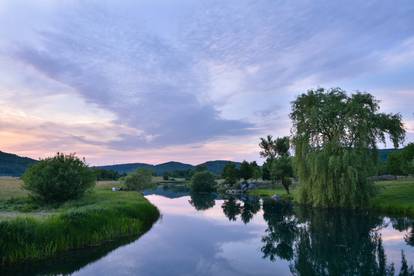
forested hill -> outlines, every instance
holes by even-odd
[[[143,163],[134,163],[99,166],[97,168],[116,171],[119,173],[128,173],[140,168],[148,169],[153,171],[158,175],[162,175],[166,172],[185,171],[196,168],[193,165],[184,163],[171,161],[163,164],[154,165]],[[13,154],[0,151],[0,176],[21,176],[27,168],[29,166],[37,161],[31,158],[23,157]],[[222,173],[224,166],[233,161],[219,160],[209,161],[198,165],[206,167],[208,171],[218,175]],[[389,154],[395,150],[392,149],[383,149],[379,151],[379,159],[385,162]],[[234,162],[238,168],[240,166],[240,162]]]
[[[185,171],[195,169],[193,168],[197,167],[189,164],[178,162],[173,161],[169,162],[156,165],[152,165],[143,163],[115,164],[115,165],[100,166],[96,168],[116,171],[119,173],[128,173],[140,168],[149,169],[153,171],[158,175],[162,175],[166,172],[170,173],[176,171]],[[203,166],[207,168],[207,170],[215,174],[221,174],[225,165],[233,161],[217,160],[215,161],[210,161],[197,165],[198,166]],[[238,168],[240,165],[240,163],[234,162]]]
[[[161,175],[166,172],[183,171],[194,168],[192,165],[178,162],[171,161],[171,162],[164,163],[156,165],[147,164],[145,163],[135,163],[119,164],[102,166],[98,166],[99,169],[112,170],[122,174],[125,173],[129,173],[136,170],[141,168],[150,170],[154,171],[157,175]]]
[[[222,160],[216,160],[214,161],[208,161],[199,165],[200,166],[204,166],[208,169],[206,170],[210,171],[210,172],[218,175],[222,173],[225,166],[229,163],[234,163],[238,169],[239,168],[240,168],[241,163],[237,162]]]
[[[25,157],[21,157],[17,155],[13,154],[7,153],[0,151],[0,176],[13,176],[17,177],[22,175],[29,166],[33,164],[38,161],[33,159]]]

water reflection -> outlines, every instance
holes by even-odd
[[[63,253],[49,259],[40,261],[23,263],[16,266],[10,266],[4,267],[0,266],[0,275],[18,276],[31,275],[70,275],[74,273],[89,264],[104,257],[114,250],[122,246],[130,243],[137,239],[137,237],[127,237],[116,240],[118,241],[109,242],[101,246],[93,247],[86,249],[75,250]]]
[[[183,189],[173,190],[160,188],[154,191],[147,191],[147,198],[159,208],[163,218],[143,237],[125,246],[120,246],[126,243],[108,245],[71,254],[43,262],[0,271],[0,275],[36,274],[36,273],[53,275],[73,273],[77,275],[230,275],[393,275],[414,275],[410,267],[414,264],[413,229],[413,220],[405,218],[388,218],[366,212],[359,212],[302,208],[286,202],[254,197],[221,197],[216,194],[190,194]]]
[[[199,211],[202,210],[206,210],[211,208],[214,207],[215,203],[216,195],[212,193],[204,194],[200,194],[194,193],[196,194],[190,194],[191,196],[191,200],[190,198],[189,202],[195,209]]]
[[[287,202],[277,202],[271,199],[265,199],[263,202],[263,219],[267,222],[268,226],[262,239],[263,245],[261,249],[264,258],[268,258],[272,261],[274,261],[278,258],[290,261],[294,258],[294,250],[293,248],[295,239],[298,235],[298,221],[293,212],[293,208],[291,204]]]
[[[241,219],[246,225],[262,207],[263,213],[263,219],[267,222],[267,227],[261,240],[263,244],[261,250],[264,258],[274,262],[278,260],[285,260],[290,262],[290,270],[292,274],[301,275],[395,275],[395,263],[388,263],[379,230],[387,226],[382,216],[374,215],[363,211],[329,210],[294,207],[290,202],[276,201],[270,198],[264,199],[261,206],[258,197],[246,197],[238,199],[234,197],[224,198],[221,208],[225,216],[231,221],[236,221],[239,215]],[[393,228],[401,232],[409,230],[403,239],[408,245],[413,246],[413,220],[406,218],[394,218],[390,220]],[[414,275],[413,267],[409,267],[402,251],[401,260],[401,275]],[[198,200],[198,204],[204,206],[200,201],[204,198],[210,202],[211,198],[204,195]],[[198,196],[192,195],[192,199]]]
[[[401,232],[409,230],[405,236],[404,239],[406,241],[407,245],[414,246],[414,221],[413,219],[405,218],[392,218],[390,220],[392,224],[393,228]]]

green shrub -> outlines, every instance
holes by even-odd
[[[79,159],[73,154],[67,155],[59,153],[54,157],[48,158],[41,160],[37,163],[29,168],[22,177],[24,182],[23,187],[30,192],[32,197],[46,203],[56,203],[78,198],[83,195],[86,190],[93,187],[95,184],[95,175],[91,169],[86,165],[84,161]]]
[[[152,172],[148,170],[143,169],[139,169],[129,174],[125,177],[124,182],[125,186],[130,190],[144,190],[152,187],[153,186],[152,181]]]
[[[215,186],[216,184],[214,176],[210,172],[204,171],[202,172],[198,172],[194,174],[191,180],[191,190],[194,192],[211,192],[215,190]]]

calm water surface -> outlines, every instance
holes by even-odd
[[[47,262],[31,264],[8,270],[7,274],[59,274],[90,275],[290,275],[381,275],[394,269],[397,275],[400,271],[403,251],[408,266],[414,265],[414,221],[402,218],[389,218],[364,212],[360,213],[305,209],[269,200],[263,201],[253,197],[216,199],[214,195],[201,196],[191,196],[183,193],[165,192],[158,191],[158,195],[149,193],[146,197],[161,210],[162,217],[149,232],[136,241],[123,240],[100,247],[66,254]]]

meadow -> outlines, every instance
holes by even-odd
[[[375,194],[370,203],[369,209],[386,214],[393,215],[414,217],[414,179],[409,179],[390,181],[379,181],[374,183],[375,190]],[[250,195],[261,196],[269,196],[278,195],[282,197],[289,197],[295,201],[297,191],[294,186],[289,196],[282,186],[277,186],[272,188],[256,189],[249,192]]]
[[[67,250],[95,246],[121,237],[132,236],[138,237],[149,229],[159,216],[159,210],[147,201],[142,195],[136,192],[119,191],[111,192],[111,187],[118,184],[116,182],[106,181],[97,183],[96,187],[89,191],[80,199],[69,201],[60,205],[41,205],[31,200],[25,191],[21,189],[22,182],[15,178],[0,178],[0,185],[0,248],[0,264],[9,264],[29,260],[46,258]]]

